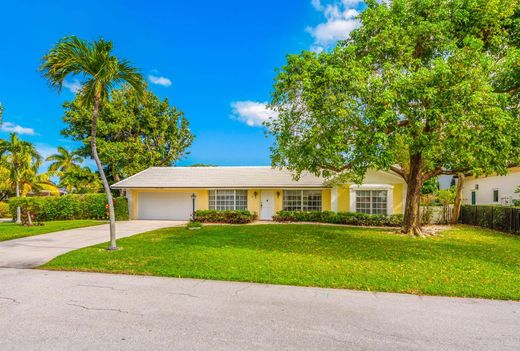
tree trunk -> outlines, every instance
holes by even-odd
[[[421,189],[424,181],[422,177],[423,167],[423,162],[422,155],[418,154],[419,155],[412,155],[410,161],[410,171],[407,178],[407,189],[405,211],[402,228],[402,232],[409,235],[424,237],[424,235],[421,229],[420,212],[420,201]]]
[[[115,215],[114,206],[111,191],[99,157],[97,151],[96,137],[97,131],[97,123],[99,111],[100,97],[98,93],[95,98],[94,104],[94,108],[92,124],[91,137],[91,145],[92,155],[98,168],[99,173],[102,180],[103,185],[107,198],[109,210],[110,234],[110,244],[108,248],[110,250],[117,250],[116,238]]]
[[[31,217],[31,213],[28,209],[27,212],[27,226],[33,226],[32,218]]]
[[[458,223],[458,218],[459,220],[461,206],[462,196],[462,190],[464,182],[464,177],[465,177],[463,173],[459,173],[458,176],[458,180],[457,184],[456,195],[454,203],[453,213],[452,224],[454,224]]]
[[[16,222],[17,224],[21,224],[22,223],[21,218],[21,208],[19,205],[16,210]],[[19,198],[20,196],[20,189],[19,182],[20,181],[16,180],[16,197]]]

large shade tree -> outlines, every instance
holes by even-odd
[[[90,42],[71,36],[60,40],[43,58],[43,62],[40,68],[45,78],[49,81],[50,85],[60,91],[66,78],[71,76],[75,76],[81,79],[82,87],[77,96],[83,106],[89,107],[92,112],[90,135],[91,154],[97,166],[108,201],[110,226],[110,244],[109,249],[116,250],[116,235],[114,206],[109,184],[105,175],[97,150],[97,130],[100,107],[108,97],[111,89],[125,83],[133,87],[138,94],[144,91],[145,84],[142,75],[127,61],[117,57],[112,53],[113,46],[111,42],[101,39]]]
[[[403,178],[407,184],[405,214],[402,232],[414,235],[423,236],[420,224],[420,191],[425,181],[443,174],[464,173],[483,174],[507,172],[507,167],[519,157],[518,132],[520,128],[518,109],[520,58],[518,46],[518,24],[519,4],[518,0],[396,0],[389,2],[367,0],[367,7],[360,16],[361,27],[351,33],[350,39],[338,44],[334,50],[318,54],[309,52],[288,56],[286,65],[281,69],[275,83],[272,106],[280,115],[267,124],[275,139],[272,154],[273,165],[287,167],[297,174],[307,171],[339,181],[361,182],[367,169],[391,170]]]
[[[141,96],[137,94],[133,88],[126,86],[121,89],[114,89],[110,95],[110,99],[105,100],[100,108],[101,119],[98,126],[98,152],[108,179],[116,182],[152,166],[171,166],[185,155],[194,138],[190,130],[188,120],[184,117],[183,112],[170,105],[168,99],[161,100],[151,92],[147,91]],[[82,156],[88,156],[88,147],[90,139],[90,112],[77,100],[64,104],[65,112],[64,121],[67,127],[62,131],[62,135],[84,143],[79,151]]]

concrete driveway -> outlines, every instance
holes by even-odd
[[[0,269],[0,350],[287,350],[520,350],[520,302],[417,296],[409,295],[215,281],[90,273],[10,269]]]
[[[32,268],[43,264],[64,253],[77,249],[109,241],[109,224],[73,229],[45,234],[35,236],[0,242],[0,267],[21,268]],[[116,223],[117,238],[122,238],[145,232],[167,227],[177,226],[185,224],[185,221],[152,221],[140,220],[138,221],[125,221]]]

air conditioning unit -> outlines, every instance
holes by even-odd
[[[501,204],[504,206],[512,206],[513,202],[512,200],[512,196],[506,196],[501,198]]]

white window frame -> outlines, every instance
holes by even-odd
[[[246,196],[245,209],[239,209],[242,210],[247,210],[249,205],[248,201],[249,193],[247,189],[209,189],[208,196],[208,209],[220,211],[222,209],[216,209],[218,201],[217,200],[219,191],[233,191],[233,209],[225,209],[228,210],[237,210],[237,191],[244,191],[246,192]],[[210,201],[212,191],[214,191],[215,195],[214,208],[211,208],[211,199]]]
[[[285,189],[283,190],[282,199],[282,209],[285,210],[285,196],[287,191],[300,191],[300,198],[301,198],[299,211],[323,211],[323,189]],[[310,191],[319,192],[320,194],[320,200],[319,209],[308,210],[304,210],[304,200],[303,202],[304,196],[304,192],[307,192],[305,191]]]
[[[357,212],[356,203],[356,190],[387,190],[387,215],[393,215],[393,190],[394,186],[387,184],[363,184],[361,185],[350,185],[350,212]]]

